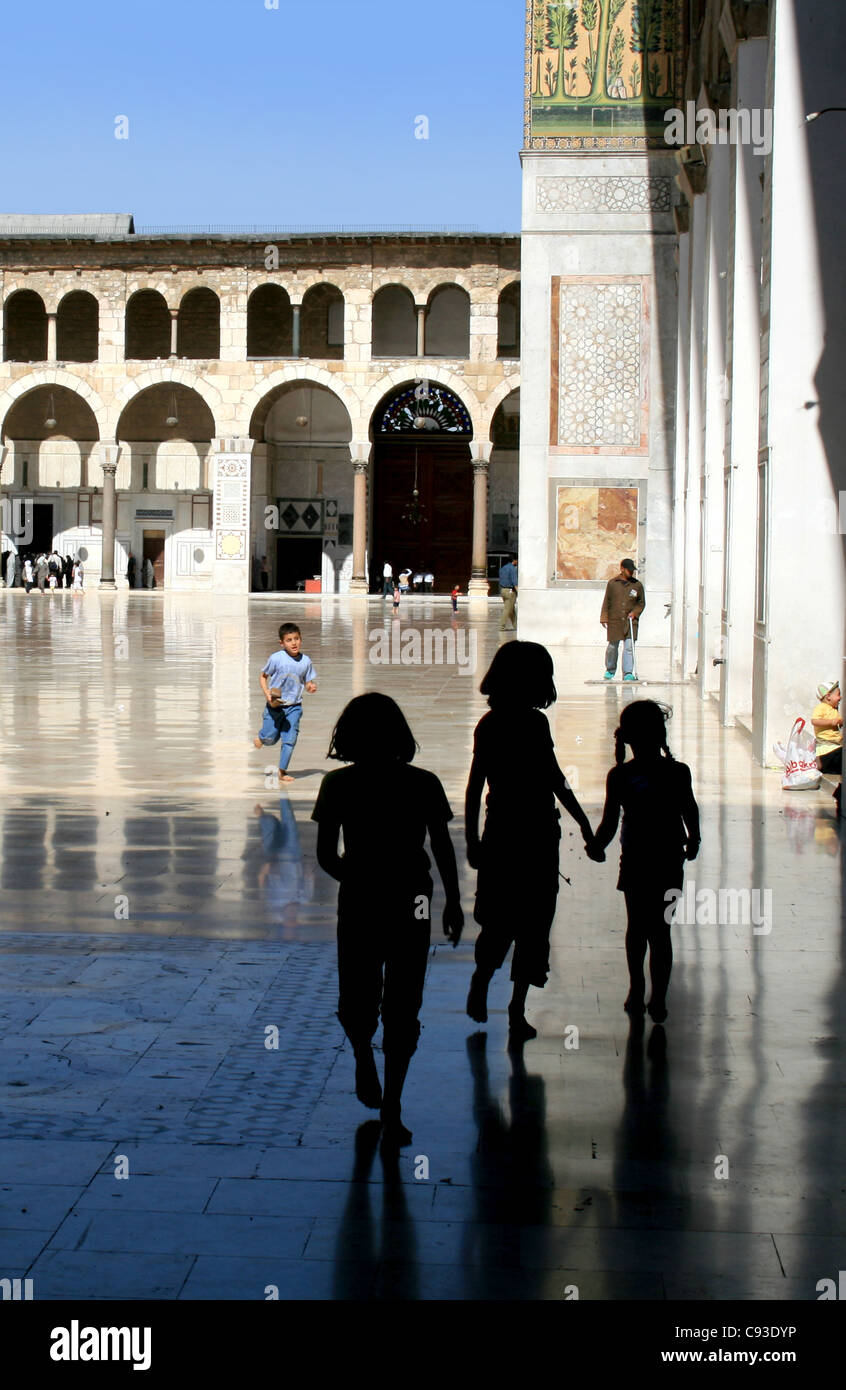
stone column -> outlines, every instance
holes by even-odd
[[[350,584],[349,593],[366,596],[368,592],[366,567],[367,531],[367,486],[368,462],[365,456],[369,451],[369,445],[359,444],[352,446],[354,473],[353,532],[353,572]]]
[[[177,357],[178,327],[178,309],[170,309],[171,319],[171,334],[170,357]]]
[[[212,588],[217,594],[246,595],[250,592],[251,547],[250,542],[250,506],[253,439],[239,437],[221,438],[212,440],[211,477],[213,481],[213,521],[214,548]]]
[[[488,485],[490,442],[472,445],[474,486],[473,493],[472,559],[472,569],[468,587],[468,596],[487,596],[489,589],[487,577],[488,505]]]
[[[116,486],[115,479],[119,450],[119,445],[107,445],[101,447],[101,459],[104,479],[103,487],[102,544],[100,589],[116,589],[114,568],[116,520]]]
[[[417,356],[421,357],[425,356],[425,335],[426,305],[416,305],[417,321]]]
[[[48,312],[47,317],[47,360],[54,363],[57,359],[57,314],[54,312]]]
[[[301,304],[295,304],[292,306],[293,314],[292,355],[296,358],[300,357],[301,349]]]

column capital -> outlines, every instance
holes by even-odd
[[[217,454],[252,454],[256,441],[248,437],[216,437],[211,440],[213,452]]]
[[[471,454],[474,470],[479,466],[488,467],[490,460],[490,455],[493,447],[491,441],[487,439],[473,440],[470,445]]]
[[[472,464],[474,474],[488,474],[490,465],[489,460],[483,459],[473,459]]]
[[[114,476],[117,466],[121,447],[119,443],[114,444],[100,445],[100,462],[104,472]]]

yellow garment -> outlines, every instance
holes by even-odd
[[[843,742],[843,733],[842,728],[814,729],[818,748],[821,743],[827,747],[823,751],[829,751],[834,747],[841,747]],[[828,720],[834,718],[839,712],[826,702],[822,701],[813,709],[812,720]]]

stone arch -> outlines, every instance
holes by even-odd
[[[60,361],[95,362],[99,358],[99,301],[90,291],[79,288],[74,288],[66,292],[58,302],[56,313],[57,319],[56,329],[57,337],[56,357]]]
[[[184,289],[177,281],[177,277],[172,276],[157,278],[153,275],[142,275],[127,282],[124,306],[124,310],[132,297],[136,294],[146,290],[153,290],[160,294],[165,301],[169,310],[177,311]]]
[[[338,286],[328,281],[320,281],[307,289],[303,296],[301,312],[301,357],[329,360],[344,360],[344,332],[345,296]]]
[[[168,359],[171,352],[171,312],[165,297],[159,290],[141,289],[132,294],[126,301],[125,322],[125,360],[150,361]]]
[[[481,409],[481,422],[483,427],[479,437],[489,441],[491,437],[491,430],[495,413],[502,401],[515,390],[519,390],[521,385],[520,376],[515,374],[504,379],[497,384],[485,399]]]
[[[470,348],[470,334],[471,300],[469,292],[453,281],[440,282],[430,293],[427,300],[425,356],[442,356],[462,359],[469,358]]]
[[[360,412],[369,429],[374,412],[384,398],[404,385],[426,380],[449,389],[462,401],[470,416],[473,427],[473,439],[478,440],[485,437],[482,427],[483,411],[477,396],[463,377],[439,367],[431,371],[427,370],[416,377],[408,367],[401,367],[387,373],[370,390],[361,403]]]
[[[42,362],[47,360],[48,329],[47,324],[47,311],[42,296],[30,287],[20,287],[4,298],[3,309],[4,331],[4,360],[12,362]]]
[[[446,267],[428,275],[426,279],[421,281],[419,288],[419,302],[428,302],[436,289],[453,285],[465,290],[472,302],[474,288],[471,276],[461,271]]]
[[[203,399],[213,416],[216,432],[219,428],[222,411],[222,399],[216,387],[206,378],[185,369],[164,366],[144,371],[127,382],[114,398],[110,406],[108,417],[109,428],[108,437],[111,441],[116,438],[118,423],[125,407],[139,394],[153,385],[179,385],[193,391]]]
[[[338,375],[322,368],[311,367],[304,373],[302,364],[291,364],[272,373],[258,382],[244,397],[241,406],[241,423],[238,433],[248,438],[254,413],[267,395],[281,386],[296,384],[305,386],[318,385],[326,387],[341,401],[349,415],[355,438],[362,413],[361,402],[353,390],[338,379]]]
[[[100,440],[110,441],[115,436],[110,432],[108,412],[101,398],[86,381],[63,369],[47,368],[20,378],[0,394],[0,438],[5,436],[6,420],[11,407],[25,395],[41,387],[61,386],[76,392],[90,408],[97,423]]]
[[[405,358],[417,356],[417,316],[415,296],[405,284],[390,282],[383,285],[374,293],[372,302],[371,352],[373,357]]]
[[[290,293],[286,287],[277,280],[261,280],[249,293],[246,308],[247,334],[247,359],[279,358],[291,356],[293,352],[293,307]]]
[[[205,285],[194,285],[184,293],[180,302],[177,323],[177,357],[190,359],[220,360],[220,300],[216,291]]]

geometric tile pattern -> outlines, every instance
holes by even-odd
[[[551,443],[560,447],[585,449],[636,449],[641,443],[643,393],[641,375],[642,349],[642,284],[624,280],[587,281],[560,279],[557,309],[558,328],[557,357],[557,401],[553,401],[554,432]]]
[[[536,212],[606,212],[635,213],[651,211],[669,211],[671,207],[671,183],[668,177],[579,176],[538,178],[536,190]]]

